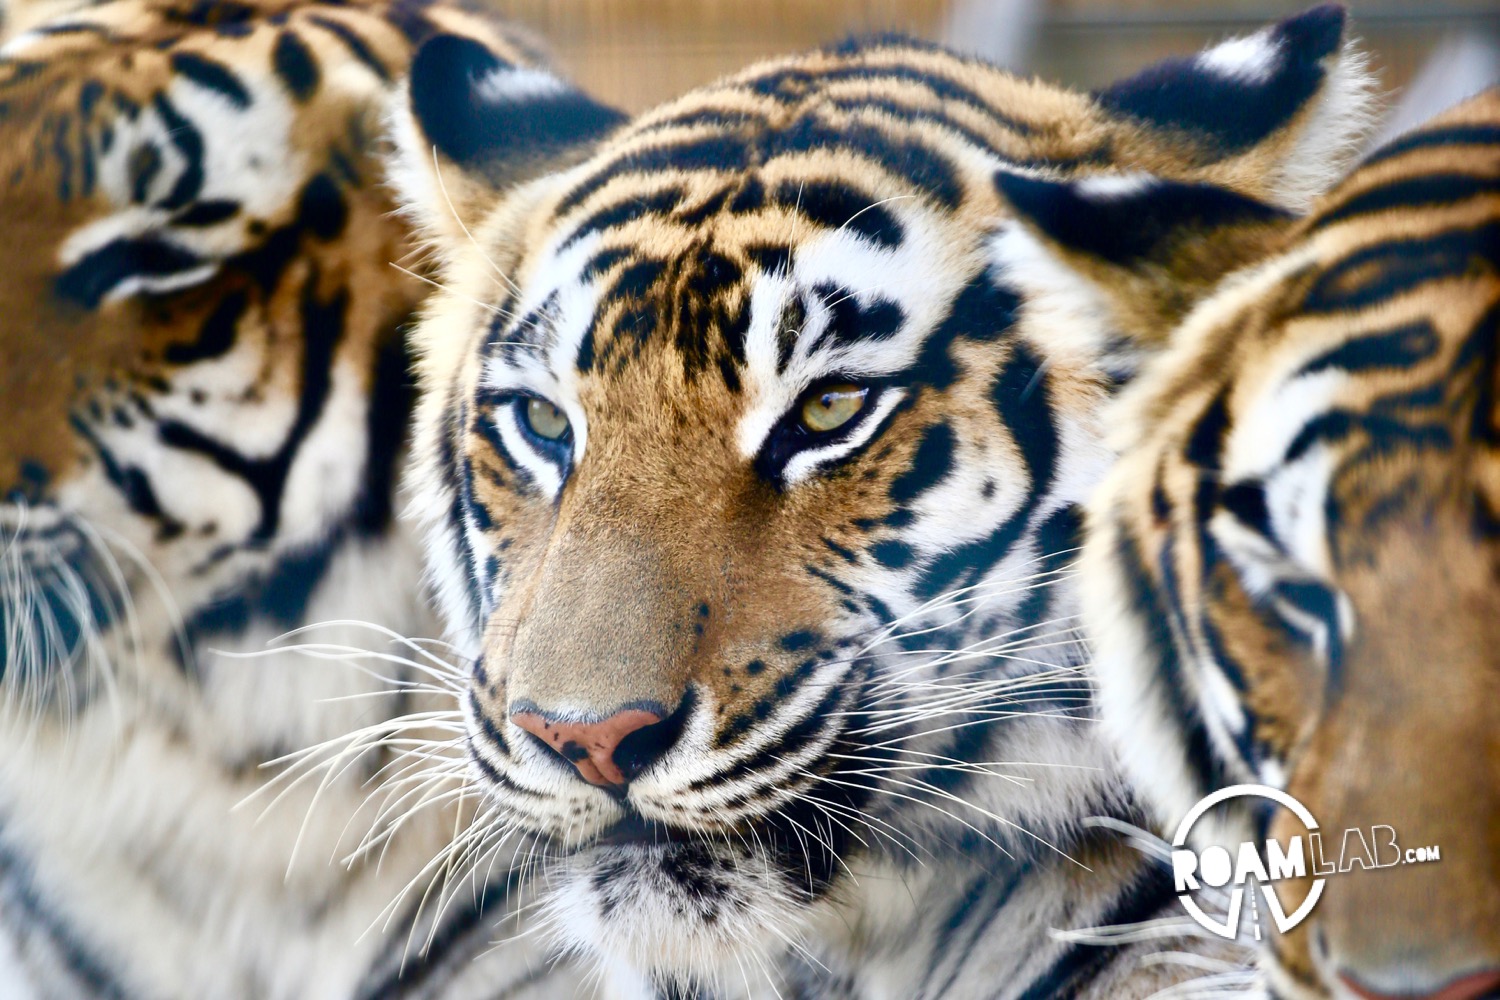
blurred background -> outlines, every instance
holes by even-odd
[[[574,0],[482,0],[539,32],[564,68],[592,92],[628,110],[638,110],[759,59],[866,32],[899,30],[985,56],[1016,71],[1087,88],[1108,83],[1164,55],[1190,52],[1226,35],[1243,32],[1311,6],[1314,0],[1052,0]],[[1500,0],[1350,0],[1353,31],[1370,53],[1385,90],[1395,94],[1387,130],[1403,128],[1500,78]]]

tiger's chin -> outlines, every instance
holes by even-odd
[[[567,856],[548,870],[544,920],[562,948],[597,960],[606,983],[616,983],[633,973],[650,996],[664,989],[692,995],[708,990],[712,995],[762,989],[779,953],[797,941],[809,919],[810,906],[819,895],[816,862],[773,846],[775,839],[746,832],[743,842],[733,835],[724,839],[658,830],[653,833],[608,834],[595,844]]]

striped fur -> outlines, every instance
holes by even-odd
[[[1332,877],[1310,919],[1269,945],[1263,962],[1272,990],[1282,997],[1491,997],[1500,985],[1500,802],[1494,694],[1500,660],[1500,217],[1500,91],[1490,90],[1370,155],[1304,222],[1288,229],[1284,250],[1259,267],[1231,279],[1191,317],[1113,413],[1124,455],[1091,505],[1084,571],[1086,606],[1096,642],[1104,714],[1138,784],[1168,825],[1208,791],[1237,781],[1286,788],[1330,831],[1388,824],[1407,848],[1439,845],[1442,862]],[[1236,842],[1268,818],[1245,815],[1222,835]],[[1282,813],[1269,826],[1282,839],[1298,830]],[[1304,883],[1283,897],[1288,911],[1309,891]]]
[[[1323,8],[1088,96],[1013,77],[982,63],[900,38],[849,44],[756,66],[622,124],[463,40],[436,40],[416,58],[393,174],[438,263],[441,284],[414,334],[422,386],[412,487],[435,587],[472,671],[464,702],[473,781],[496,812],[496,840],[542,841],[542,930],[595,963],[615,994],[982,997],[1143,996],[1187,972],[1169,965],[1135,970],[1140,948],[1106,952],[1048,931],[1132,920],[1174,905],[1158,870],[1083,819],[1135,813],[1092,726],[1069,568],[1080,503],[1109,462],[1097,414],[1132,364],[1131,335],[1167,324],[1227,270],[1248,261],[1337,166],[1364,113],[1364,76],[1341,44],[1342,12]],[[512,184],[489,155],[516,134],[538,135],[579,162],[528,184]],[[660,718],[611,758],[559,734],[623,712]],[[841,384],[865,395],[856,417],[832,430],[813,431],[800,415]],[[609,791],[579,779],[617,765],[630,784]],[[555,726],[549,745],[517,722]]]
[[[476,904],[447,908],[439,928],[414,916],[424,865],[446,850],[459,815],[439,808],[413,820],[374,857],[341,866],[369,822],[363,779],[397,758],[390,748],[338,760],[350,770],[292,790],[274,809],[269,758],[443,701],[411,688],[424,658],[394,646],[397,660],[326,664],[288,653],[244,661],[220,654],[260,650],[280,633],[324,620],[368,619],[405,635],[433,635],[414,544],[391,515],[411,393],[398,328],[424,287],[389,266],[408,252],[375,156],[386,94],[426,35],[460,30],[529,61],[526,48],[455,8],[376,3],[122,1],[84,6],[13,35],[0,53],[0,211],[8,247],[0,277],[0,921],[0,996],[135,998],[271,997],[518,996],[548,968],[525,942],[470,966],[495,932]],[[384,651],[380,634],[355,626],[319,630],[319,641]],[[532,995],[567,993],[573,981],[562,968]],[[509,874],[497,868],[491,904],[502,904]]]

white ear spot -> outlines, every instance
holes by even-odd
[[[1203,71],[1227,79],[1250,84],[1262,84],[1270,79],[1279,61],[1280,46],[1268,30],[1244,37],[1231,39],[1201,53],[1196,58],[1196,66]]]
[[[1121,174],[1091,176],[1078,181],[1074,186],[1075,192],[1082,197],[1093,202],[1104,202],[1129,198],[1143,193],[1160,184],[1159,179],[1149,173],[1139,172]]]
[[[474,93],[479,100],[492,104],[523,103],[540,98],[554,96],[568,92],[570,88],[556,77],[544,71],[522,67],[505,67],[490,74],[475,84]]]

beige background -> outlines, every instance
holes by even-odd
[[[1241,32],[1305,8],[1312,0],[1231,0],[1227,2],[1064,0],[567,0],[486,0],[489,4],[535,30],[548,43],[565,69],[595,94],[634,111],[761,58],[823,43],[855,33],[895,29],[976,51],[1017,70],[1084,87],[1098,87],[1163,55],[1191,51],[1227,34]],[[1384,85],[1406,96],[1415,88],[1417,103],[1434,110],[1500,76],[1500,0],[1352,0],[1354,33],[1363,39]],[[1442,54],[1426,77],[1420,73],[1438,51]]]

